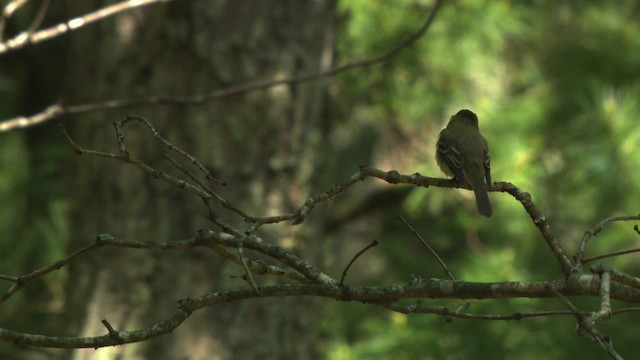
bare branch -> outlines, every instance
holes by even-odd
[[[172,331],[178,326],[194,311],[219,304],[241,301],[245,299],[293,296],[311,296],[331,298],[344,301],[357,301],[373,304],[385,303],[401,312],[406,309],[388,304],[403,299],[428,298],[461,298],[474,299],[520,297],[560,297],[568,302],[562,294],[581,295],[596,295],[599,290],[580,291],[570,288],[564,280],[555,281],[551,287],[548,282],[531,282],[475,283],[432,279],[419,284],[397,285],[382,287],[361,287],[330,285],[288,284],[262,287],[259,293],[249,289],[208,293],[196,299],[184,299],[179,301],[177,310],[162,321],[143,329],[128,331],[123,330],[119,331],[108,329],[109,334],[93,337],[60,337],[29,334],[17,332],[0,328],[0,340],[31,346],[59,348],[95,348],[143,341]],[[452,313],[446,315],[469,319],[472,315],[461,313]],[[554,314],[564,315],[564,313],[551,312],[553,313],[539,313],[530,317]],[[584,317],[574,306],[572,313]],[[420,311],[424,308],[413,306],[414,311]],[[600,340],[606,344],[605,338],[600,336]],[[435,313],[435,306],[428,309]],[[499,314],[493,320],[500,320]],[[492,320],[485,316],[484,320]],[[440,312],[447,311],[440,308]],[[483,317],[475,315],[479,319]],[[640,296],[636,300],[640,301]],[[518,315],[508,315],[514,317]]]
[[[398,215],[398,217],[421,242],[437,260],[443,269],[445,273],[451,280],[456,281],[456,279],[444,261],[440,257],[437,253],[419,233],[406,221],[404,217]]]
[[[404,306],[393,304],[391,305],[386,305],[385,307],[391,310],[404,314],[412,314],[416,313],[427,314],[433,314],[446,317],[473,320],[478,320],[493,321],[502,320],[509,321],[513,320],[518,321],[528,318],[541,317],[574,315],[571,311],[549,311],[527,312],[522,313],[518,312],[510,314],[483,314],[465,313],[451,310],[447,307],[438,305],[434,306],[424,306],[417,304]]]
[[[7,52],[22,48],[26,46],[35,44],[57,37],[85,26],[104,19],[135,8],[157,3],[170,1],[172,0],[127,0],[119,3],[107,6],[103,8],[79,17],[74,18],[49,28],[34,32],[26,31],[19,34],[12,38],[0,43],[0,56]]]
[[[127,123],[133,121],[137,121],[142,123],[151,131],[152,135],[170,151],[175,152],[186,159],[203,173],[207,179],[217,183],[220,185],[226,185],[226,182],[216,179],[207,168],[194,157],[185,151],[163,138],[151,123],[143,117],[135,115],[127,115],[124,119],[114,124],[114,126],[122,131],[122,127]],[[119,135],[119,141],[123,143],[123,138],[121,139]]]
[[[235,208],[229,205],[222,197],[215,193],[209,193],[201,188],[183,180],[178,179],[152,167],[140,160],[132,156],[126,149],[122,140],[124,137],[120,128],[116,126],[121,152],[120,154],[116,154],[86,149],[75,143],[67,132],[64,126],[60,125],[60,129],[76,153],[81,155],[86,154],[117,160],[132,164],[153,177],[161,180],[192,193],[204,200],[209,199],[214,199],[226,204],[228,208],[235,210]]]
[[[0,303],[4,302],[25,286],[28,282],[44,276],[67,265],[82,255],[99,247],[106,246],[150,250],[176,250],[200,247],[208,247],[224,257],[239,265],[244,266],[257,274],[268,274],[275,275],[305,283],[309,282],[308,278],[296,271],[265,264],[261,261],[243,260],[238,256],[231,253],[226,247],[233,247],[237,248],[240,243],[236,238],[228,234],[214,232],[210,230],[204,230],[195,238],[184,240],[161,243],[146,241],[135,241],[119,240],[106,233],[98,236],[96,242],[77,251],[49,265],[43,267],[28,274],[17,276],[0,275],[0,280],[10,281],[14,283],[0,298]]]
[[[640,252],[640,248],[633,248],[635,249],[622,250],[609,253],[590,257],[586,257],[582,258],[582,264],[586,264],[586,263],[606,258],[611,257],[629,254],[633,253]]]
[[[365,252],[371,248],[372,248],[378,245],[378,241],[374,239],[371,243],[357,253],[355,255],[348,264],[345,268],[342,274],[339,284],[341,286],[343,285],[348,271],[351,266],[355,261],[358,257],[359,257]]]
[[[40,5],[40,7],[36,15],[31,24],[27,30],[27,34],[32,34],[39,28],[43,21],[50,4],[50,0],[43,0]]]
[[[248,265],[248,261],[246,258],[242,249],[242,243],[239,243],[239,245],[237,249],[238,250],[239,258],[241,259],[241,263],[245,271],[246,280],[251,286],[256,293],[257,293],[261,292],[255,281],[252,275],[252,273]]]
[[[42,111],[36,114],[29,116],[20,116],[2,121],[0,124],[0,132],[6,131],[19,128],[23,128],[41,123],[46,121],[68,113],[61,105],[57,104],[53,104],[48,107]]]
[[[593,325],[594,321],[590,316],[585,316],[563,295],[556,289],[552,289],[554,293],[558,298],[575,316],[578,322],[578,326],[576,329],[576,335],[582,336],[584,332],[588,333],[594,341],[597,341],[607,353],[611,359],[622,360],[622,357],[614,350],[611,340],[607,337],[602,335],[597,331]]]
[[[597,224],[590,230],[586,231],[579,246],[578,250],[575,256],[576,266],[581,266],[586,262],[584,258],[584,254],[587,243],[589,241],[601,231],[604,227],[604,226],[617,221],[623,221],[640,220],[640,215],[630,215],[626,216],[620,216],[610,217],[603,220]],[[620,254],[616,254],[614,255],[603,256],[599,258],[618,255]],[[589,261],[595,260],[597,258],[589,258]]]
[[[21,289],[24,285],[33,280],[61,268],[77,258],[81,255],[93,250],[101,245],[97,243],[85,247],[51,264],[27,274],[11,279],[11,277],[3,276],[3,280],[9,280],[15,283],[0,297],[0,303],[4,302]]]
[[[402,175],[393,170],[387,172],[366,166],[361,166],[359,171],[341,183],[318,195],[307,199],[303,205],[293,213],[260,218],[250,218],[256,223],[250,230],[255,230],[260,225],[292,220],[293,225],[302,223],[307,215],[318,203],[332,198],[342,193],[356,183],[370,177],[374,177],[385,181],[391,184],[410,184],[423,187],[463,188],[471,189],[467,186],[460,185],[456,180],[425,177],[417,173],[410,175]],[[524,192],[510,182],[494,182],[489,191],[499,191],[508,193],[513,196],[521,203],[536,225],[545,241],[556,257],[562,271],[566,277],[576,271],[560,245],[553,234],[545,216],[538,210],[533,202],[529,193]]]

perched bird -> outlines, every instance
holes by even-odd
[[[474,191],[477,209],[480,214],[490,217],[492,212],[487,190],[487,185],[491,185],[490,166],[490,160],[487,140],[480,134],[477,115],[470,110],[464,109],[451,117],[447,125],[440,133],[436,147],[436,156],[437,164],[446,175],[452,176],[462,185],[468,184]]]

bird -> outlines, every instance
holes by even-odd
[[[490,163],[489,150],[487,140],[480,134],[477,114],[467,109],[463,109],[451,117],[446,127],[440,132],[436,146],[436,161],[441,170],[448,176],[454,177],[460,185],[469,185],[474,191],[477,209],[480,214],[488,217],[492,216],[492,209],[488,195],[487,186],[491,186]]]

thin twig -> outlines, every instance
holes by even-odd
[[[155,138],[165,146],[171,151],[175,152],[186,159],[195,166],[205,175],[206,179],[210,180],[220,185],[226,185],[226,182],[216,179],[206,167],[196,159],[196,158],[180,148],[176,146],[161,136],[159,132],[155,128],[147,119],[141,116],[133,115],[127,115],[121,122],[122,126],[128,122],[132,121],[136,121],[140,122],[146,126]]]
[[[430,245],[406,220],[403,216],[399,215],[397,216],[421,242],[437,260],[443,269],[445,273],[451,280],[456,281],[456,279],[446,264],[433,248]],[[463,300],[454,312],[457,313],[461,312],[467,309],[470,305],[469,301]],[[453,320],[449,317],[445,316],[448,322]]]
[[[42,23],[47,12],[50,4],[50,0],[43,0],[41,3],[37,13],[31,24],[27,30],[27,34],[32,34],[39,28]]]
[[[239,241],[234,237],[228,234],[207,231],[207,232],[191,239],[159,243],[147,241],[135,241],[119,240],[107,234],[99,235],[95,243],[87,246],[51,264],[21,276],[0,275],[0,280],[15,282],[5,293],[0,296],[0,303],[4,302],[24,287],[28,283],[38,278],[42,277],[67,265],[80,256],[99,247],[106,246],[148,250],[174,250],[187,249],[204,246],[210,248],[226,258],[258,274],[270,274],[309,284],[308,278],[296,271],[271,265],[267,265],[260,261],[243,260],[238,256],[233,254],[224,247],[238,247]]]
[[[401,220],[404,224],[420,241],[429,251],[436,259],[440,265],[443,269],[445,273],[451,280],[456,281],[456,279],[446,264],[442,259],[437,253],[419,233],[409,224],[403,216],[399,215],[396,217]]]
[[[529,318],[556,316],[562,316],[573,315],[572,311],[548,311],[526,312],[518,312],[510,314],[483,314],[467,313],[459,311],[452,311],[447,307],[438,305],[434,306],[424,306],[416,304],[404,306],[395,304],[386,305],[384,306],[390,310],[404,314],[422,313],[439,315],[448,317],[472,320],[495,321],[518,321]]]
[[[358,257],[360,257],[363,253],[379,244],[377,240],[373,240],[371,243],[357,253],[355,255],[348,264],[345,268],[342,274],[339,284],[339,286],[343,286],[348,270]]]
[[[578,326],[575,332],[579,335],[582,334],[581,330],[589,334],[593,340],[598,342],[607,353],[610,359],[622,360],[622,357],[614,350],[611,340],[607,337],[602,335],[597,331],[593,325],[594,321],[590,316],[586,316],[582,313],[563,295],[557,290],[552,288],[551,290],[562,303],[573,313],[577,320]]]
[[[0,303],[2,303],[8,299],[21,289],[25,285],[29,282],[59,269],[74,260],[78,257],[101,246],[100,244],[94,243],[78,250],[71,254],[49,265],[45,266],[30,273],[15,278],[14,283],[0,298]],[[10,277],[5,277],[4,280],[9,280]]]
[[[628,215],[626,216],[616,216],[607,218],[601,221],[595,225],[592,229],[585,232],[579,246],[575,256],[576,266],[580,266],[586,262],[584,258],[584,254],[586,247],[587,243],[595,236],[607,225],[613,222],[619,221],[623,221],[640,220],[640,215]]]
[[[102,319],[101,322],[107,329],[110,337],[120,344],[124,344],[124,341],[120,336],[118,332],[113,327],[106,319]]]
[[[606,258],[611,257],[629,254],[633,253],[640,252],[640,248],[633,248],[635,249],[622,250],[609,253],[596,256],[588,257],[583,257],[582,260],[582,264],[586,264],[586,263]]]
[[[312,197],[308,198],[305,203],[292,213],[251,219],[256,222],[258,226],[292,220],[292,225],[296,225],[301,224],[316,205],[324,201],[329,200],[339,195],[344,192],[353,185],[370,177],[381,179],[391,184],[410,184],[418,186],[427,187],[431,186],[453,188],[461,187],[458,182],[448,179],[424,177],[417,173],[412,175],[401,175],[396,170],[385,171],[366,166],[360,166],[360,170],[342,182],[336,185],[324,192]]]
[[[126,11],[139,7],[161,2],[166,2],[172,0],[127,0],[112,5],[106,6],[93,12],[69,20],[45,29],[31,33],[28,31],[23,32],[8,40],[0,42],[0,55],[30,45],[36,44],[59,36],[93,23]]]
[[[61,125],[59,127],[63,134],[66,138],[77,154],[86,154],[118,160],[127,163],[131,164],[137,167],[154,178],[161,180],[173,185],[178,188],[186,190],[206,201],[208,199],[214,199],[220,202],[225,207],[245,218],[249,217],[248,215],[231,205],[223,198],[215,192],[210,193],[186,181],[176,178],[150,166],[144,162],[132,156],[126,149],[124,142],[124,132],[121,126],[122,124],[115,123],[117,136],[121,154],[116,154],[86,149],[75,143],[67,132],[65,127]]]
[[[245,271],[245,280],[249,283],[256,293],[257,293],[261,292],[255,281],[252,275],[252,271],[249,268],[248,263],[247,265],[247,260],[244,255],[242,244],[243,243],[239,242],[238,248],[237,248],[240,260]]]

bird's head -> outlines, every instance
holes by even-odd
[[[452,117],[450,121],[452,122],[457,121],[462,121],[466,122],[470,124],[475,128],[478,129],[478,119],[475,113],[467,109],[462,109]]]

